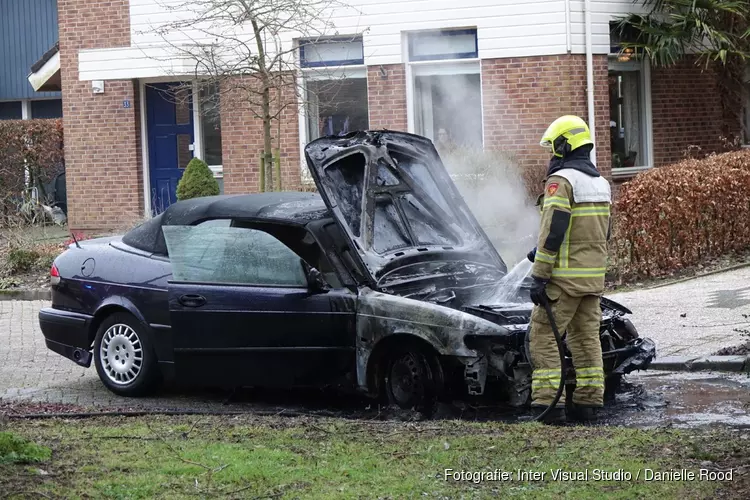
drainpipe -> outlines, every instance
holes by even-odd
[[[585,14],[585,33],[587,80],[588,114],[588,123],[590,130],[591,139],[594,143],[594,147],[591,152],[591,159],[594,163],[596,159],[595,119],[594,93],[593,58],[592,54],[591,11],[591,5],[590,0],[585,0],[584,4]]]
[[[565,11],[566,33],[566,46],[568,54],[572,53],[571,28],[570,17],[570,0],[565,0]]]

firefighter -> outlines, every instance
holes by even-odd
[[[599,330],[601,316],[600,299],[604,286],[610,225],[611,187],[590,159],[593,144],[587,122],[576,116],[563,116],[552,122],[539,144],[550,149],[552,154],[541,204],[541,223],[537,247],[528,256],[533,263],[531,297],[535,305],[531,319],[530,345],[533,368],[532,377],[532,408],[540,412],[553,402],[560,382],[560,360],[555,338],[545,310],[541,305],[542,293],[547,295],[560,334],[567,330],[567,345],[571,353],[576,376],[576,385],[567,414],[571,420],[588,420],[595,417],[596,409],[603,406],[604,376]],[[565,418],[565,403],[559,403],[551,414],[551,421]]]

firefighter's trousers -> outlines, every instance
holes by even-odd
[[[595,295],[573,297],[567,294],[557,285],[549,283],[546,290],[560,336],[567,330],[567,345],[571,353],[576,376],[576,387],[572,396],[573,403],[584,406],[597,407],[603,406],[604,380],[602,354],[599,333],[601,317],[600,297]],[[535,306],[531,318],[530,346],[533,370],[532,375],[532,406],[547,406],[552,403],[560,382],[560,359],[555,338],[546,312],[543,306]],[[564,392],[557,406],[564,406],[565,398]]]

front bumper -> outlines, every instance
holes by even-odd
[[[44,308],[39,313],[39,322],[47,348],[63,356],[84,367],[90,367],[92,357],[90,349],[91,343],[89,335],[92,316],[50,308]]]
[[[656,356],[656,346],[653,340],[646,338],[639,338],[632,341],[624,348],[606,353],[609,356],[615,358],[616,368],[613,370],[613,374],[624,375],[637,370],[646,370],[649,366]]]

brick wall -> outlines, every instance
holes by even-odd
[[[564,55],[482,60],[482,82],[484,117],[484,138],[486,150],[495,148],[515,152],[522,168],[543,168],[549,163],[549,152],[539,146],[539,142],[548,125],[561,115],[574,114],[588,121],[586,82],[586,61],[584,55]],[[611,169],[609,137],[609,117],[606,56],[594,56],[594,62],[597,165],[604,175],[609,176]]]
[[[224,194],[252,193],[260,191],[260,160],[263,148],[263,135],[262,120],[254,115],[259,112],[259,107],[252,104],[257,101],[257,96],[247,93],[253,84],[252,80],[247,78],[241,79],[222,81],[221,100],[222,156],[224,176]],[[280,113],[281,133],[281,165],[283,190],[296,190],[300,188],[301,178],[301,168],[298,108],[295,104],[294,85],[290,85],[284,92],[282,102],[288,105]],[[274,147],[277,147],[278,121],[272,123],[272,139]]]
[[[693,59],[687,59],[674,66],[666,68],[652,67],[651,90],[652,102],[654,154],[656,166],[662,166],[682,159],[684,153],[689,146],[698,146],[706,153],[722,148],[721,140],[723,119],[719,89],[717,85],[717,74],[712,68],[704,69],[704,65],[696,65]],[[737,123],[737,134],[741,132]]]
[[[92,94],[91,83],[78,80],[78,53],[80,49],[130,46],[129,0],[58,0],[59,34],[65,143],[66,177],[68,196],[69,224],[72,229],[93,229],[116,228],[143,216],[144,208],[142,183],[143,179],[140,143],[140,115],[137,85],[132,81],[106,81],[104,94]],[[131,108],[123,108],[123,100],[130,100]]]
[[[373,66],[367,67],[368,91],[369,129],[388,129],[400,131],[407,131],[407,120],[406,87],[405,65],[401,64]],[[385,78],[382,74],[381,66],[385,74]]]

